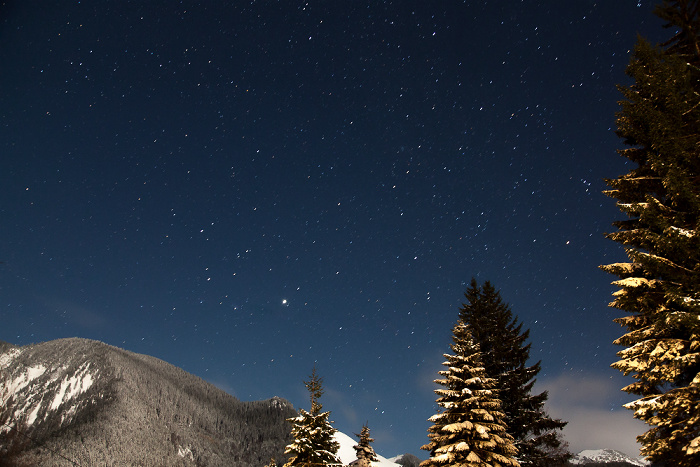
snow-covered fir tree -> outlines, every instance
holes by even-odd
[[[359,439],[359,443],[352,448],[356,451],[356,459],[358,459],[350,464],[355,467],[367,467],[371,465],[371,462],[375,462],[379,460],[371,444],[375,440],[370,437],[370,430],[366,423],[363,427],[360,434],[355,434]]]
[[[547,392],[532,395],[532,389],[540,369],[540,361],[528,366],[530,346],[528,342],[529,332],[512,312],[510,306],[502,300],[499,293],[488,280],[480,287],[473,278],[465,294],[466,301],[460,309],[459,320],[468,327],[483,356],[482,362],[488,376],[495,379],[501,401],[508,433],[513,436],[519,453],[518,458],[522,466],[543,467],[565,465],[572,456],[562,438],[561,431],[567,422],[549,417],[544,408],[548,396]]]
[[[429,419],[434,424],[428,429],[430,442],[420,448],[430,452],[430,458],[420,463],[421,467],[434,467],[455,465],[469,467],[491,467],[520,466],[514,457],[517,453],[512,437],[507,433],[494,379],[488,376],[482,364],[482,355],[467,326],[459,320],[453,329],[453,342],[450,347],[454,354],[444,354],[447,361],[442,364],[448,369],[438,372],[443,378],[434,381],[444,388],[434,390],[438,396],[437,403],[442,409]]]
[[[619,277],[613,284],[619,288],[611,305],[628,314],[615,320],[627,330],[615,343],[625,348],[618,353],[620,359],[612,366],[637,380],[622,390],[641,397],[625,406],[634,411],[634,416],[652,427],[637,440],[642,444],[641,453],[650,460],[672,465],[700,465],[700,232],[700,21],[700,2],[696,0],[664,1],[656,10],[675,34],[667,43],[656,47],[639,38],[627,70],[634,84],[619,87],[624,97],[617,118],[617,133],[629,147],[618,152],[635,165],[630,172],[606,181],[610,188],[605,193],[618,201],[617,206],[627,217],[613,224],[618,230],[606,236],[624,246],[630,261],[600,266],[606,271]]]
[[[315,366],[309,380],[304,383],[310,394],[311,407],[310,412],[300,408],[298,417],[288,419],[292,425],[292,433],[293,441],[285,448],[285,454],[291,455],[284,467],[308,467],[342,463],[337,456],[339,444],[334,437],[336,431],[329,419],[330,412],[322,412],[322,406],[319,400],[323,393],[322,378],[317,374]]]

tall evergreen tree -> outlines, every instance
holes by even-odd
[[[315,366],[309,380],[304,383],[310,394],[311,407],[310,412],[300,408],[298,417],[288,419],[292,425],[292,433],[293,441],[286,447],[285,451],[290,457],[285,467],[297,466],[302,467],[316,466],[341,463],[337,456],[339,444],[334,437],[335,431],[329,418],[330,412],[322,412],[322,406],[319,400],[323,393],[322,378],[317,374]]]
[[[370,430],[366,423],[362,428],[361,433],[356,435],[359,439],[358,444],[352,447],[356,452],[356,459],[351,465],[360,467],[365,466],[370,466],[371,462],[375,462],[379,460],[374,450],[370,444],[375,440],[370,437]]]
[[[700,233],[700,56],[700,3],[696,0],[663,1],[655,11],[676,32],[668,42],[656,47],[639,38],[626,73],[635,81],[631,86],[619,86],[624,98],[617,116],[617,133],[629,147],[618,152],[636,165],[630,172],[606,181],[610,188],[605,193],[617,200],[617,206],[628,217],[613,224],[618,230],[606,236],[625,247],[629,262],[600,266],[620,279],[612,283],[619,287],[611,306],[625,311],[628,315],[614,320],[627,330],[615,343],[624,347],[618,354],[621,359],[611,365],[637,380],[622,390],[641,397],[625,406],[634,411],[634,416],[652,427],[637,440],[642,444],[641,453],[653,461],[666,462],[670,465],[700,465]]]
[[[434,390],[438,396],[437,403],[443,409],[429,419],[435,424],[428,429],[430,442],[420,448],[430,451],[430,458],[420,463],[421,467],[436,467],[450,465],[470,467],[500,467],[520,465],[515,458],[517,451],[513,444],[513,439],[506,431],[495,381],[488,376],[482,364],[482,355],[469,330],[462,322],[458,321],[453,330],[453,342],[450,347],[454,354],[444,354],[447,361],[442,364],[448,368],[439,372],[443,378],[434,381],[445,388]]]
[[[561,436],[561,431],[567,422],[550,418],[544,410],[544,405],[548,397],[547,391],[533,395],[532,390],[536,376],[540,370],[540,361],[528,366],[529,355],[531,344],[527,343],[529,336],[529,329],[523,330],[523,325],[512,312],[509,305],[503,301],[498,291],[487,280],[481,288],[473,278],[465,294],[466,302],[460,309],[460,321],[467,325],[474,339],[483,354],[483,364],[487,374],[495,379],[501,401],[508,433],[514,437],[516,446],[519,451],[518,458],[522,466],[549,466],[566,463],[571,456]]]

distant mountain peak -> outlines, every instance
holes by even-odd
[[[269,401],[270,405],[281,410],[290,408],[293,409],[293,404],[286,400],[277,396],[273,396]]]
[[[646,461],[631,457],[619,451],[611,449],[599,449],[597,450],[584,450],[575,455],[571,462],[574,465],[585,465],[594,463],[598,464],[603,463],[626,463],[631,466],[645,467],[651,465]]]

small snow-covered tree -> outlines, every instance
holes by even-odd
[[[329,419],[330,412],[322,412],[322,406],[319,400],[323,393],[322,378],[317,374],[315,366],[309,380],[304,383],[310,394],[311,407],[310,412],[300,408],[298,416],[287,420],[292,424],[292,433],[293,441],[285,448],[285,454],[291,455],[284,467],[300,466],[298,467],[316,466],[341,463],[337,456],[339,444],[334,437],[336,431]]]
[[[614,343],[624,347],[613,367],[637,380],[622,390],[641,397],[625,406],[638,418],[652,427],[637,439],[642,444],[641,453],[650,460],[675,465],[700,465],[700,17],[700,0],[663,1],[656,9],[657,15],[666,20],[674,35],[667,43],[656,47],[639,38],[626,73],[635,81],[631,86],[619,86],[624,97],[617,117],[617,133],[629,147],[618,152],[635,165],[631,171],[607,182],[609,189],[605,193],[614,199],[626,218],[613,224],[618,230],[606,236],[623,245],[630,261],[600,266],[619,278],[613,284],[619,288],[611,305],[628,314],[615,320],[627,329]]]
[[[356,452],[356,456],[357,460],[352,463],[351,465],[359,467],[366,466],[370,466],[371,462],[375,462],[379,460],[374,450],[370,444],[375,440],[370,437],[370,430],[366,423],[362,428],[362,429],[360,434],[355,434],[359,439],[358,444],[352,447]]]
[[[448,369],[438,372],[443,378],[434,381],[444,388],[434,390],[438,396],[437,404],[443,409],[429,419],[434,424],[428,429],[430,442],[420,448],[430,452],[430,458],[420,463],[421,467],[435,467],[455,465],[469,467],[500,467],[520,465],[514,457],[517,453],[512,437],[506,432],[501,405],[495,386],[495,380],[487,375],[482,363],[482,355],[467,326],[459,320],[453,329],[453,342],[450,347],[454,354],[444,354],[447,361],[442,364]]]
[[[483,356],[482,362],[487,374],[495,379],[501,401],[508,433],[515,439],[515,445],[519,452],[518,459],[523,467],[548,467],[556,465],[565,465],[572,456],[563,440],[561,431],[567,422],[549,417],[544,408],[548,396],[547,391],[533,395],[532,389],[540,369],[540,362],[529,365],[530,346],[528,342],[529,332],[512,312],[510,306],[501,299],[500,292],[487,280],[481,287],[473,278],[465,294],[466,301],[460,309],[460,319],[469,329]]]

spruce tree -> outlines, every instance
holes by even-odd
[[[292,424],[292,433],[293,441],[286,447],[285,451],[290,457],[285,467],[297,466],[301,467],[316,466],[341,463],[337,456],[339,444],[334,437],[335,431],[329,418],[330,412],[322,412],[322,406],[319,400],[323,393],[322,378],[317,374],[315,366],[309,380],[304,383],[310,394],[311,407],[310,412],[300,408],[298,416],[287,420]]]
[[[483,355],[483,364],[487,374],[495,379],[501,401],[508,433],[514,437],[516,446],[519,451],[518,458],[522,466],[549,466],[566,463],[571,456],[562,439],[561,431],[567,422],[550,418],[543,408],[548,396],[546,391],[539,394],[531,394],[536,375],[540,372],[540,361],[528,366],[529,355],[531,344],[527,343],[529,332],[512,312],[510,306],[502,300],[499,292],[487,280],[481,288],[473,278],[465,294],[466,302],[460,309],[460,321],[468,326]]]
[[[606,181],[610,189],[604,193],[615,199],[626,219],[615,222],[616,231],[606,236],[624,246],[630,261],[600,266],[604,270],[619,277],[613,284],[619,287],[611,306],[628,313],[614,321],[626,327],[626,332],[614,342],[625,348],[617,353],[620,359],[611,366],[636,379],[622,390],[640,397],[625,406],[634,411],[634,416],[652,427],[637,440],[642,444],[641,453],[652,461],[666,462],[670,465],[700,465],[700,233],[700,60],[700,1],[664,1],[656,10],[657,15],[666,20],[675,34],[667,43],[655,47],[639,38],[626,73],[634,80],[632,86],[619,86],[624,98],[617,116],[617,133],[628,147],[618,152],[635,165],[630,172]]]
[[[373,461],[375,462],[379,460],[374,450],[370,444],[375,440],[370,437],[370,430],[366,423],[363,427],[360,434],[355,434],[359,439],[359,443],[352,448],[356,451],[356,460],[351,465],[360,467],[365,466],[370,466]]]
[[[482,364],[482,355],[469,330],[462,322],[458,321],[453,330],[453,342],[450,347],[454,354],[444,354],[447,361],[442,364],[448,369],[438,372],[443,378],[434,381],[445,388],[434,390],[438,396],[437,403],[443,409],[429,419],[434,424],[428,429],[430,442],[420,448],[430,452],[430,458],[420,463],[421,467],[435,467],[451,465],[470,467],[500,467],[520,465],[515,458],[517,451],[513,444],[513,439],[506,431],[495,381],[488,376]]]

